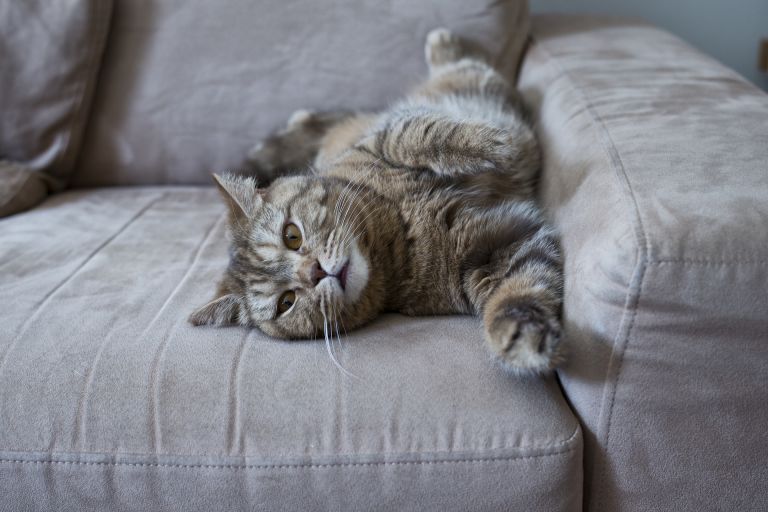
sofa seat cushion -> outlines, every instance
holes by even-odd
[[[167,187],[75,191],[53,196],[34,210],[0,221],[0,303],[4,304],[0,326],[0,496],[20,510],[345,510],[581,510],[581,432],[554,379],[515,379],[498,368],[485,353],[479,323],[468,317],[416,318],[388,315],[359,331],[343,336],[335,355],[352,377],[335,368],[322,341],[288,342],[273,340],[255,330],[194,328],[185,321],[190,311],[207,299],[226,262],[225,211],[214,189]]]

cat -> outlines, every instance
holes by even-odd
[[[297,111],[284,129],[257,146],[251,155],[252,167],[271,184],[260,188],[254,178],[240,175],[213,176],[229,208],[230,261],[214,299],[190,315],[191,324],[256,326],[270,336],[287,339],[338,336],[340,327],[353,330],[387,311],[411,315],[469,314],[482,316],[486,345],[505,368],[518,373],[545,373],[561,362],[562,257],[555,231],[545,221],[533,198],[540,161],[540,150],[518,92],[467,43],[444,28],[429,32],[425,49],[430,78],[413,92],[381,114]],[[298,169],[313,169],[300,175],[286,175]]]

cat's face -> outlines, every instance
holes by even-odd
[[[382,271],[371,257],[370,224],[362,197],[354,185],[313,177],[294,177],[277,179],[268,189],[257,189],[254,182],[246,178],[226,177],[217,179],[230,208],[230,263],[220,287],[219,297],[193,314],[190,320],[196,324],[218,324],[237,323],[256,326],[271,336],[282,338],[307,338],[357,326],[371,319],[377,312],[383,291],[378,285]]]

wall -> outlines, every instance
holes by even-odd
[[[768,38],[768,0],[559,0],[529,0],[532,12],[595,13],[641,17],[678,35],[693,45],[731,67],[762,88],[768,91],[768,74],[760,72],[757,67],[759,42],[761,38]]]

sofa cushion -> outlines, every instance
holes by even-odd
[[[226,262],[224,209],[215,190],[171,187],[77,191],[55,195],[37,208],[0,222],[0,289],[0,303],[4,304],[0,326],[0,495],[17,510],[480,510],[581,511],[581,432],[554,379],[517,379],[503,372],[486,354],[479,322],[469,317],[413,318],[390,315],[357,332],[345,334],[333,349],[351,377],[334,367],[322,341],[284,342],[241,328],[194,328],[185,319],[195,307],[207,300]]]
[[[0,3],[0,124],[0,162],[0,192],[0,215],[8,215],[32,206],[44,198],[48,189],[59,190],[65,186],[70,176],[78,152],[109,23],[111,0],[26,0]]]
[[[764,385],[768,362],[768,229],[768,96],[740,76],[666,32],[637,21],[587,17],[541,16],[533,20],[533,41],[521,71],[520,85],[534,105],[544,153],[541,199],[561,233],[566,262],[564,320],[572,356],[560,375],[563,388],[585,428],[586,505],[590,511],[701,510],[768,510],[765,427],[768,422],[768,388]]]
[[[114,22],[82,162],[75,181],[78,186],[154,184],[211,184],[210,174],[240,167],[249,149],[273,130],[284,127],[291,113],[298,109],[381,109],[426,77],[423,46],[429,29],[444,25],[490,49],[507,75],[514,75],[528,32],[527,0],[296,0],[283,2],[268,0],[229,0],[220,3],[207,0],[116,0]]]

